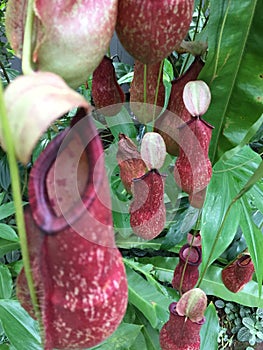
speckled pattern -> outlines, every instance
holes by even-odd
[[[164,177],[156,170],[152,170],[140,178],[134,180],[132,188],[134,196],[133,202],[131,203],[130,210],[130,224],[135,234],[147,240],[152,239],[162,232],[166,219],[166,211],[164,203]]]
[[[250,256],[246,254],[245,254],[240,257],[239,257],[234,261],[222,270],[222,280],[224,284],[228,289],[234,293],[236,293],[240,291],[245,285],[247,283],[251,280],[254,272],[254,266]]]
[[[203,61],[197,56],[186,72],[180,77],[172,81],[171,93],[168,104],[167,109],[155,122],[155,131],[159,132],[165,140],[167,152],[173,155],[178,155],[179,151],[179,132],[178,127],[184,122],[188,121],[191,117],[190,113],[186,109],[182,98],[183,94],[184,87],[186,83],[192,80],[196,80],[200,72],[204,65]]]
[[[148,64],[160,61],[170,54],[181,42],[187,34],[192,16],[194,0],[119,0],[118,5],[118,13],[116,29],[119,39],[127,51],[136,59],[144,63]]]
[[[105,55],[102,61],[93,73],[92,88],[92,96],[94,104],[97,109],[101,109],[100,112],[107,116],[112,116],[120,112],[122,106],[121,104],[125,101],[125,97],[124,93],[119,85],[117,81],[114,67],[111,59],[106,56]]]
[[[39,298],[44,328],[45,340],[45,350],[50,350],[54,348],[63,349],[75,349],[92,347],[104,340],[117,328],[126,310],[127,296],[127,285],[121,256],[117,248],[102,247],[86,240],[71,229],[66,230],[53,236],[44,235],[35,224],[29,206],[25,213],[27,235],[29,242],[31,264],[33,268],[32,272]],[[32,310],[28,293],[26,289],[24,276],[20,276],[18,280],[18,296],[26,310]]]
[[[168,321],[164,325],[161,330],[160,335],[160,344],[162,350],[200,350],[200,335],[199,337],[200,330],[205,320],[204,319],[200,322],[197,323],[192,321],[184,316],[179,316],[176,310],[176,303],[172,303],[170,306],[170,317]]]
[[[120,171],[120,177],[123,184],[126,190],[131,194],[132,192],[131,188],[133,179],[143,176],[147,170],[146,166],[144,162],[141,158],[141,156],[136,146],[132,140],[124,134],[120,134],[119,137],[117,156],[117,159]]]
[[[211,163],[208,157],[208,153],[209,145],[212,133],[212,129],[201,120],[199,118],[195,118],[190,124],[182,127],[179,132],[180,142],[180,147],[179,156],[176,161],[174,170],[175,180],[180,188],[187,193],[195,193],[203,190],[208,184],[211,178],[212,172],[212,168]]]
[[[41,311],[45,343],[44,350],[61,349],[72,349],[89,348],[96,345],[112,334],[121,321],[126,311],[127,299],[127,284],[125,271],[121,255],[115,245],[112,223],[110,198],[106,174],[105,173],[102,146],[90,117],[82,110],[75,117],[71,125],[74,130],[70,134],[69,141],[61,153],[57,153],[58,146],[67,138],[70,129],[67,129],[50,142],[35,163],[30,173],[29,188],[29,200],[30,204],[25,211],[26,228],[33,278],[35,283]],[[26,309],[30,310],[28,294],[23,275],[18,278],[18,296]],[[82,206],[78,209],[79,204],[76,200],[76,196],[66,187],[74,185],[74,179],[79,182],[80,187],[76,187],[76,191],[81,191]],[[58,162],[57,178],[49,175],[54,163],[49,164],[54,157]],[[86,148],[80,144],[80,140],[85,143],[85,137],[94,136]],[[78,177],[74,178],[72,163],[79,170]],[[86,157],[79,158],[84,149]],[[63,209],[61,213],[58,209],[63,202]],[[83,167],[82,162],[88,162],[87,167]],[[56,184],[51,186],[52,178]],[[76,160],[80,160],[79,166]],[[71,225],[67,220],[71,220]]]
[[[181,291],[183,293],[195,287],[199,277],[198,267],[201,263],[202,259],[201,258],[201,249],[198,247],[194,247],[190,248],[189,244],[185,244],[180,250],[179,255],[179,262],[175,269],[172,282],[172,287],[180,291],[181,280],[183,279]],[[186,268],[185,267],[187,257],[189,252],[189,249],[191,249],[190,252]],[[184,276],[182,275],[184,271]]]
[[[158,94],[156,104],[158,106],[163,107],[165,99],[165,89],[162,78],[161,78],[158,87],[158,78],[161,68],[161,77],[163,76],[163,67],[161,66],[161,62],[150,64],[146,66],[146,101],[144,101],[144,64],[138,61],[135,61],[134,72],[134,76],[131,84],[130,91],[130,95],[131,109],[139,121],[144,124],[153,120],[159,115],[159,108],[155,108],[154,104],[155,100],[156,91],[158,90]],[[144,102],[148,104],[149,105],[144,105]]]
[[[183,316],[179,316],[176,310],[176,303],[172,303],[170,306],[170,317],[168,321],[162,328],[160,332],[160,345],[162,350],[200,350],[200,337],[199,335],[201,327],[204,322],[204,318],[201,322],[195,323]]]

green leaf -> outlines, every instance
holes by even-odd
[[[10,350],[10,349],[9,345],[5,344],[1,344],[0,346],[0,350]]]
[[[252,137],[256,134],[263,122],[263,113],[260,118],[250,127],[242,141],[235,147],[232,149],[224,153],[222,157],[221,156],[221,160],[225,161],[231,158],[232,157],[241,150],[244,146],[248,144]]]
[[[206,319],[204,324],[201,328],[200,335],[201,339],[201,343],[200,350],[216,350],[218,349],[218,345],[217,341],[219,330],[219,322],[218,317],[215,306],[211,303],[210,303],[206,310],[205,315],[205,319]]]
[[[7,253],[13,250],[19,249],[20,248],[20,244],[16,242],[8,241],[10,240],[5,240],[0,238],[0,257],[1,257]]]
[[[0,300],[0,320],[5,333],[9,340],[16,350],[42,350],[41,341],[39,333],[37,330],[36,323],[21,306],[19,302],[14,300]]]
[[[113,62],[113,65],[115,69],[115,74],[116,72],[117,79],[119,79],[124,76],[128,73],[132,72],[133,71],[133,67],[130,65],[126,63],[120,62]]]
[[[148,282],[156,288],[156,290],[160,292],[167,297],[169,295],[167,292],[166,288],[159,283],[153,276],[154,272],[154,266],[151,264],[143,264],[136,262],[131,259],[126,259],[124,258],[125,265],[128,266],[137,272],[143,275],[144,275]]]
[[[183,240],[186,236],[186,235],[192,228],[195,224],[198,217],[199,211],[198,209],[191,206],[189,206],[186,210],[181,213],[177,214],[179,215],[175,217],[175,223],[171,225],[165,237],[161,246],[161,249],[167,250],[174,246]]]
[[[119,79],[118,80],[118,84],[119,84],[122,85],[120,84],[130,83],[132,82],[134,74],[134,72],[130,72],[126,74]]]
[[[169,60],[168,59],[164,59],[163,68],[163,79],[169,82],[171,82],[174,78],[174,73],[173,66]]]
[[[224,218],[228,210],[229,206],[236,194],[235,187],[235,181],[225,169],[224,165],[219,161],[214,168],[214,173],[208,187],[205,204],[203,209],[202,218],[202,259],[201,272],[207,264],[209,265],[220,256],[232,241],[236,233],[239,223],[239,203],[236,203],[231,209],[228,216],[226,218],[223,226],[221,232],[219,232],[220,227],[223,223]]]
[[[0,161],[0,187],[2,187],[7,192],[10,185],[11,181],[10,180],[10,174],[9,167],[6,154],[4,155]]]
[[[90,349],[99,350],[110,350],[114,349],[119,350],[125,350],[130,349],[131,345],[132,345],[139,334],[141,330],[142,326],[141,325],[137,325],[125,323],[121,323],[120,325],[114,333],[104,342],[100,345],[92,348]]]
[[[150,322],[151,326],[155,328],[159,326],[160,328],[160,321],[167,320],[169,315],[168,308],[172,300],[170,297],[166,297],[150,284],[143,278],[137,273],[131,269],[126,265],[126,270],[128,282],[129,290],[129,302],[138,308]]]
[[[133,350],[136,350],[146,349],[149,350],[161,350],[159,343],[159,331],[153,328],[148,321],[144,316],[139,310],[135,308],[136,318],[136,322],[138,319],[138,323],[139,323],[145,326],[142,329],[142,334],[143,334],[146,345],[146,346],[142,348],[137,348]],[[163,321],[162,326],[164,323]]]
[[[7,266],[2,264],[0,264],[0,299],[7,299],[11,298],[12,294],[13,286],[12,277],[10,272]]]
[[[136,307],[129,303],[128,304],[127,310],[123,321],[126,323],[131,323],[141,325],[142,327],[141,331],[129,350],[140,350],[144,349],[151,350],[160,350],[159,339],[159,330],[154,329],[149,322],[144,316]],[[166,320],[161,323],[163,325]]]
[[[249,329],[255,329],[255,322],[249,317],[244,317],[242,320],[242,322],[244,325],[245,326]]]
[[[148,349],[146,341],[144,336],[142,332],[141,331],[137,337],[134,342],[129,349],[130,350],[135,350]]]
[[[253,151],[248,146],[244,146],[237,154],[226,161],[220,160],[216,163],[213,169],[213,175],[208,187],[206,201],[203,209],[202,222],[202,242],[203,252],[201,272],[207,263],[210,264],[222,254],[232,241],[236,233],[241,218],[240,214],[240,210],[244,205],[244,201],[238,201],[232,205],[232,201],[235,197],[240,195],[245,185],[246,187],[249,180],[257,170],[261,160],[260,156]],[[245,198],[261,209],[263,209],[262,205],[263,183],[259,182],[245,194]],[[219,231],[221,225],[227,212],[229,212],[222,227],[221,234]],[[218,242],[215,245],[215,240],[219,234]],[[229,209],[230,204],[233,206]]]
[[[258,0],[245,0],[241,2],[228,0],[222,1],[213,0],[209,2],[211,6],[208,24],[202,36],[204,41],[208,40],[208,45],[209,49],[207,62],[201,73],[200,78],[208,83],[210,87],[212,95],[212,102],[208,111],[204,117],[215,126],[210,149],[210,155],[213,162],[225,151],[239,144],[251,126],[259,118],[262,113],[262,58],[263,52],[261,43],[262,39],[262,34],[261,25],[263,20],[262,16],[263,12],[262,1]]]
[[[115,116],[109,117],[105,117],[105,119],[109,128],[110,128],[111,132],[116,140],[118,140],[118,137],[119,133],[123,133],[127,136],[131,138],[136,138],[137,133],[133,122],[126,108],[122,107],[121,111]]]
[[[139,237],[135,235],[132,235],[127,238],[123,238],[120,234],[116,234],[116,243],[118,247],[125,249],[129,249],[137,247],[137,248],[142,249],[153,249],[157,250],[161,247],[162,240],[157,238],[150,241],[146,241]]]
[[[237,335],[237,339],[242,342],[245,342],[249,340],[250,338],[250,334],[249,330],[245,327],[243,327],[238,331]]]
[[[8,264],[8,267],[10,272],[12,276],[13,277],[17,277],[21,270],[23,266],[23,260],[18,260]]]
[[[1,223],[0,224],[0,238],[2,238],[6,240],[17,242],[19,239],[14,229],[8,225]]]
[[[263,300],[258,298],[258,286],[257,282],[253,281],[253,280],[246,284],[242,290],[237,293],[233,293],[226,288],[223,283],[221,276],[222,272],[222,268],[217,266],[213,265],[208,268],[208,269],[199,287],[204,290],[207,295],[212,295],[224,299],[224,300],[234,302],[244,306],[253,307],[263,307]]]
[[[153,268],[152,269],[152,273],[159,281],[171,283],[176,265],[178,264],[179,258],[175,257],[167,257],[158,256],[154,257],[149,257],[137,259],[142,263],[147,264],[152,264]],[[175,301],[179,299],[178,294],[176,298],[176,296],[174,296]]]
[[[258,283],[259,289],[259,299],[261,296],[262,289],[263,273],[263,258],[262,254],[263,238],[262,232],[260,230],[255,224],[251,218],[249,210],[247,209],[249,206],[245,198],[241,198],[241,203],[243,204],[242,209],[241,220],[240,224],[248,246],[248,250],[251,256],[254,265]]]
[[[0,206],[0,220],[2,220],[14,214],[15,213],[14,202],[7,202],[9,203],[5,203]],[[24,205],[28,203],[26,202],[21,203]]]
[[[4,192],[0,192],[0,205],[1,205],[5,196],[5,193]]]

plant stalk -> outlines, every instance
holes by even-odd
[[[34,3],[34,0],[28,0],[27,7],[27,12],[25,25],[24,32],[23,44],[22,61],[22,70],[24,75],[32,74],[34,71],[32,67],[32,37],[34,18],[34,11],[33,7]]]
[[[153,113],[153,124],[154,124],[156,109],[156,108],[158,97],[159,92],[160,82],[162,78],[162,70],[164,62],[163,59],[160,65],[158,76],[156,89],[155,92],[154,106]]]
[[[37,318],[41,321],[40,315],[40,311],[37,298],[32,275],[30,263],[29,253],[23,211],[23,207],[21,193],[20,181],[19,172],[16,159],[15,152],[15,148],[10,128],[5,105],[4,100],[2,83],[0,81],[0,122],[2,131],[2,135],[6,149],[10,172],[11,180],[11,185],[15,210],[16,221],[18,233],[20,238],[20,243],[25,273],[30,293],[31,298]]]

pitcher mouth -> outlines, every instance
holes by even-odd
[[[238,266],[246,268],[245,267],[249,266],[251,262],[251,258],[249,254],[244,254],[238,261]]]
[[[181,260],[185,262],[188,258],[187,264],[194,266],[199,266],[202,260],[202,255],[200,247],[196,246],[192,246],[192,248],[189,244],[185,244],[181,249],[180,253],[179,254]]]
[[[96,197],[96,189],[103,181],[103,172],[96,172],[96,177],[93,176],[96,163],[103,153],[103,148],[95,127],[91,121],[91,117],[84,108],[80,108],[71,123],[70,127],[63,131],[51,141],[39,157],[31,170],[29,182],[29,200],[35,222],[45,234],[54,234],[64,229],[75,222],[92,204]],[[86,182],[84,190],[77,203],[72,206],[66,216],[56,214],[53,208],[53,204],[49,194],[47,182],[47,177],[51,168],[54,164],[57,158],[67,147],[74,136],[76,131],[83,147],[83,151],[86,156],[88,166],[88,170]],[[72,131],[74,127],[74,134]]]

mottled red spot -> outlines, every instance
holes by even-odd
[[[172,83],[171,92],[167,109],[155,122],[155,131],[161,134],[164,139],[166,146],[167,152],[173,155],[178,155],[179,151],[179,132],[178,128],[183,122],[187,122],[191,117],[190,113],[186,109],[184,105],[183,98],[183,91],[185,86],[188,81],[196,80],[204,64],[200,57],[196,57],[195,59],[188,69],[183,75],[178,78],[173,80]]]
[[[170,305],[170,315],[169,319],[162,328],[160,332],[160,345],[162,350],[200,350],[200,330],[205,321],[205,317],[199,322],[193,322],[189,319],[184,316],[179,316],[176,310],[176,304],[175,302]]]
[[[163,69],[162,62],[159,62],[152,64],[145,65],[139,61],[135,61],[134,72],[134,76],[131,84],[130,91],[130,106],[132,111],[140,122],[144,124],[153,120],[159,115],[164,105],[165,99],[165,89],[162,78],[159,81],[159,73],[161,78],[163,75]],[[144,71],[146,67],[146,80],[144,83]],[[144,92],[146,86],[146,100],[144,100]],[[157,99],[155,102],[156,96],[156,91],[158,91]]]
[[[196,246],[192,246],[192,248],[189,244],[185,244],[180,250],[179,255],[179,262],[174,271],[172,283],[173,288],[178,290],[183,293],[195,287],[199,277],[199,273],[198,268],[202,260],[201,253],[201,248]]]
[[[168,0],[164,1],[142,0],[118,0],[118,13],[116,29],[119,39],[125,48],[135,59],[147,64],[151,64],[160,61],[166,57],[179,46],[181,42],[186,36],[192,17],[194,2],[193,0]]]
[[[118,164],[120,169],[120,176],[123,184],[128,193],[132,193],[131,189],[132,183],[133,178],[139,178],[145,174],[147,170],[146,165],[142,159],[140,154],[138,151],[136,146],[132,140],[124,134],[120,134],[119,137],[117,157]]]
[[[42,318],[45,350],[90,348],[96,345],[111,335],[118,326],[125,313],[127,302],[127,282],[121,255],[115,245],[111,214],[110,195],[102,157],[103,151],[101,143],[90,116],[85,116],[81,110],[73,120],[72,127],[75,131],[68,129],[51,141],[32,168],[29,184],[29,199],[30,205],[25,208],[25,220],[31,266]],[[18,296],[23,306],[32,313],[26,282],[23,269],[18,279]],[[56,181],[56,175],[65,176],[65,192],[61,191],[58,199],[56,195],[59,185]],[[72,142],[75,138],[79,139],[75,146],[82,142],[81,153],[75,152],[67,152],[67,147],[72,147]],[[79,172],[76,168],[75,181],[79,182],[79,187],[73,180],[73,174],[64,170],[72,168],[72,164],[77,164],[83,169],[89,170]],[[75,185],[76,191],[83,189],[79,194],[82,202],[75,204],[75,197],[71,190],[70,185]],[[69,134],[70,142],[64,144],[64,151],[58,154],[58,150]],[[53,210],[66,201],[68,205],[61,212]],[[54,164],[61,156],[62,161],[56,174]],[[80,157],[84,148],[85,157]],[[83,163],[87,162],[89,166],[83,167]],[[75,157],[66,156],[70,153]],[[87,140],[91,141],[86,145]]]
[[[180,143],[179,157],[176,159],[174,174],[175,180],[180,188],[188,194],[195,194],[204,190],[210,181],[212,173],[212,166],[208,156],[208,151],[212,133],[212,127],[202,120],[198,118],[192,118],[189,123],[183,124],[179,131]]]
[[[238,256],[236,260],[231,263],[222,270],[222,278],[223,282],[226,287],[227,288],[234,293],[238,292],[252,279],[254,271],[254,266],[250,256],[247,254],[243,254],[240,256]]]
[[[166,213],[164,201],[164,177],[156,170],[151,170],[143,176],[133,180],[133,184],[132,188],[134,199],[130,207],[130,224],[135,234],[145,239],[152,239],[162,232],[166,219]]]
[[[92,95],[94,103],[97,109],[101,109],[101,113],[107,116],[112,116],[120,112],[121,108],[121,103],[125,102],[125,97],[124,93],[118,83],[116,78],[115,71],[113,64],[111,59],[106,56],[105,55],[102,61],[93,73],[92,88]]]

